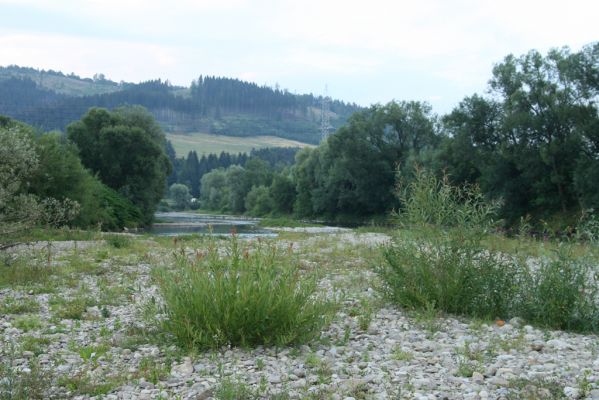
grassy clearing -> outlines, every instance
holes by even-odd
[[[218,154],[223,151],[233,154],[242,153],[249,153],[253,148],[257,149],[269,147],[313,147],[312,145],[292,140],[271,136],[235,137],[231,136],[215,135],[203,133],[193,133],[185,134],[167,133],[167,139],[170,140],[178,157],[184,157],[191,151],[196,151],[199,156],[211,154],[211,153]]]
[[[243,247],[234,236],[230,241],[225,255],[220,254],[215,241],[209,241],[206,250],[198,250],[194,256],[176,255],[174,269],[160,268],[155,270],[154,276],[164,299],[166,318],[164,328],[173,334],[181,346],[195,349],[217,348],[224,345],[244,346],[263,345],[284,345],[307,342],[317,336],[330,317],[334,305],[316,297],[317,281],[315,275],[301,274],[297,263],[291,254],[281,252],[274,246],[258,242],[251,247]]]
[[[382,251],[385,260],[377,271],[384,282],[386,295],[395,303],[406,308],[422,310],[433,309],[455,314],[486,319],[520,317],[532,323],[546,327],[583,332],[599,332],[599,274],[592,258],[575,256],[572,246],[565,243],[557,246],[552,255],[531,260],[521,254],[502,253],[486,246],[483,241],[491,227],[494,205],[486,203],[475,187],[455,188],[427,173],[419,172],[416,179],[402,195],[402,203],[406,206],[398,218],[410,229],[410,238],[397,238]]]

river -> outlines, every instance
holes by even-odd
[[[241,237],[277,237],[276,233],[270,230],[262,228],[258,226],[259,219],[234,216],[198,214],[189,212],[160,212],[155,214],[157,222],[152,225],[150,232],[157,235],[170,236],[193,234],[204,234],[227,235],[234,231]]]

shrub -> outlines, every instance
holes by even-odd
[[[554,258],[541,260],[538,270],[534,275],[532,287],[527,291],[529,295],[527,303],[522,308],[521,316],[540,325],[556,328],[577,331],[599,332],[599,272],[590,260],[572,256],[570,246],[563,245],[557,250]]]
[[[328,320],[333,305],[315,296],[317,285],[316,276],[300,274],[297,262],[292,255],[280,253],[275,246],[259,242],[251,247],[241,248],[235,236],[232,237],[225,255],[220,254],[214,241],[209,241],[206,253],[198,252],[195,257],[176,256],[175,269],[158,268],[154,271],[164,302],[165,319],[163,327],[172,333],[181,346],[196,349],[215,348],[225,345],[242,346],[265,345],[284,345],[306,342],[315,337]]]
[[[386,284],[387,295],[397,304],[412,309],[425,309],[429,306],[449,313],[462,314],[484,318],[507,317],[514,312],[514,297],[518,295],[515,291],[518,282],[527,280],[527,268],[516,259],[510,258],[503,259],[495,254],[480,249],[455,238],[431,235],[430,240],[398,240],[383,249],[385,265],[377,271]]]
[[[130,246],[132,241],[131,237],[127,235],[117,234],[111,234],[105,236],[105,241],[106,239],[107,244],[115,248],[125,248]]]
[[[395,303],[406,308],[423,310],[431,308],[450,313],[482,318],[508,318],[519,316],[527,319],[532,323],[553,328],[581,331],[599,331],[599,292],[596,273],[591,263],[572,257],[565,243],[555,257],[533,260],[536,266],[529,267],[530,260],[511,254],[502,253],[485,248],[481,241],[493,225],[492,217],[497,205],[486,203],[475,186],[451,187],[446,180],[440,180],[424,171],[417,171],[415,180],[400,193],[403,209],[396,215],[403,228],[409,228],[409,237],[400,237],[398,233],[391,244],[383,248],[384,263],[376,270],[384,283],[387,296]]]
[[[14,349],[10,349],[8,354],[0,354],[0,400],[19,400],[44,399],[48,398],[46,391],[51,385],[51,378],[48,372],[43,371],[37,363],[32,361],[27,366],[28,372],[14,368],[13,363],[15,359],[18,355],[14,353]]]

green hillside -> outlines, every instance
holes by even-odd
[[[0,80],[4,80],[13,78],[24,79],[28,79],[34,82],[40,87],[63,95],[76,97],[111,93],[122,89],[118,83],[105,79],[102,74],[95,76],[95,79],[87,78],[82,78],[73,74],[66,75],[61,72],[40,70],[25,67],[11,66],[6,67],[0,67]]]
[[[191,151],[196,151],[199,156],[203,155],[207,155],[211,153],[218,154],[223,151],[233,154],[242,153],[248,153],[253,149],[257,149],[269,147],[313,147],[313,146],[302,142],[271,136],[236,137],[201,133],[191,133],[187,134],[175,133],[167,133],[167,138],[172,144],[178,157],[184,157]]]
[[[168,81],[156,80],[138,83],[116,83],[97,73],[93,78],[82,78],[75,75],[24,67],[10,66],[0,68],[0,115],[5,115],[45,130],[64,130],[71,122],[79,120],[91,107],[102,107],[110,110],[127,105],[139,105],[147,108],[166,132],[198,132],[236,137],[273,136],[306,143],[318,144],[320,140],[321,112],[322,97],[311,94],[295,94],[288,91],[231,78],[208,76],[202,76],[192,81],[189,87],[173,86]],[[351,114],[361,109],[359,106],[328,98],[330,123],[333,131],[345,124]]]

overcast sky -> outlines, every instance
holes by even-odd
[[[326,84],[332,97],[363,105],[398,100],[427,100],[439,114],[447,112],[465,96],[485,90],[493,65],[510,53],[520,55],[533,48],[545,52],[550,48],[568,46],[575,50],[588,43],[599,40],[599,0],[544,1],[516,0],[361,0],[170,0],[0,0],[0,66],[14,64],[61,71],[87,77],[103,72],[111,80],[136,82],[157,78],[168,79],[174,84],[187,86],[201,74],[233,77],[288,89],[292,92],[321,94]]]

